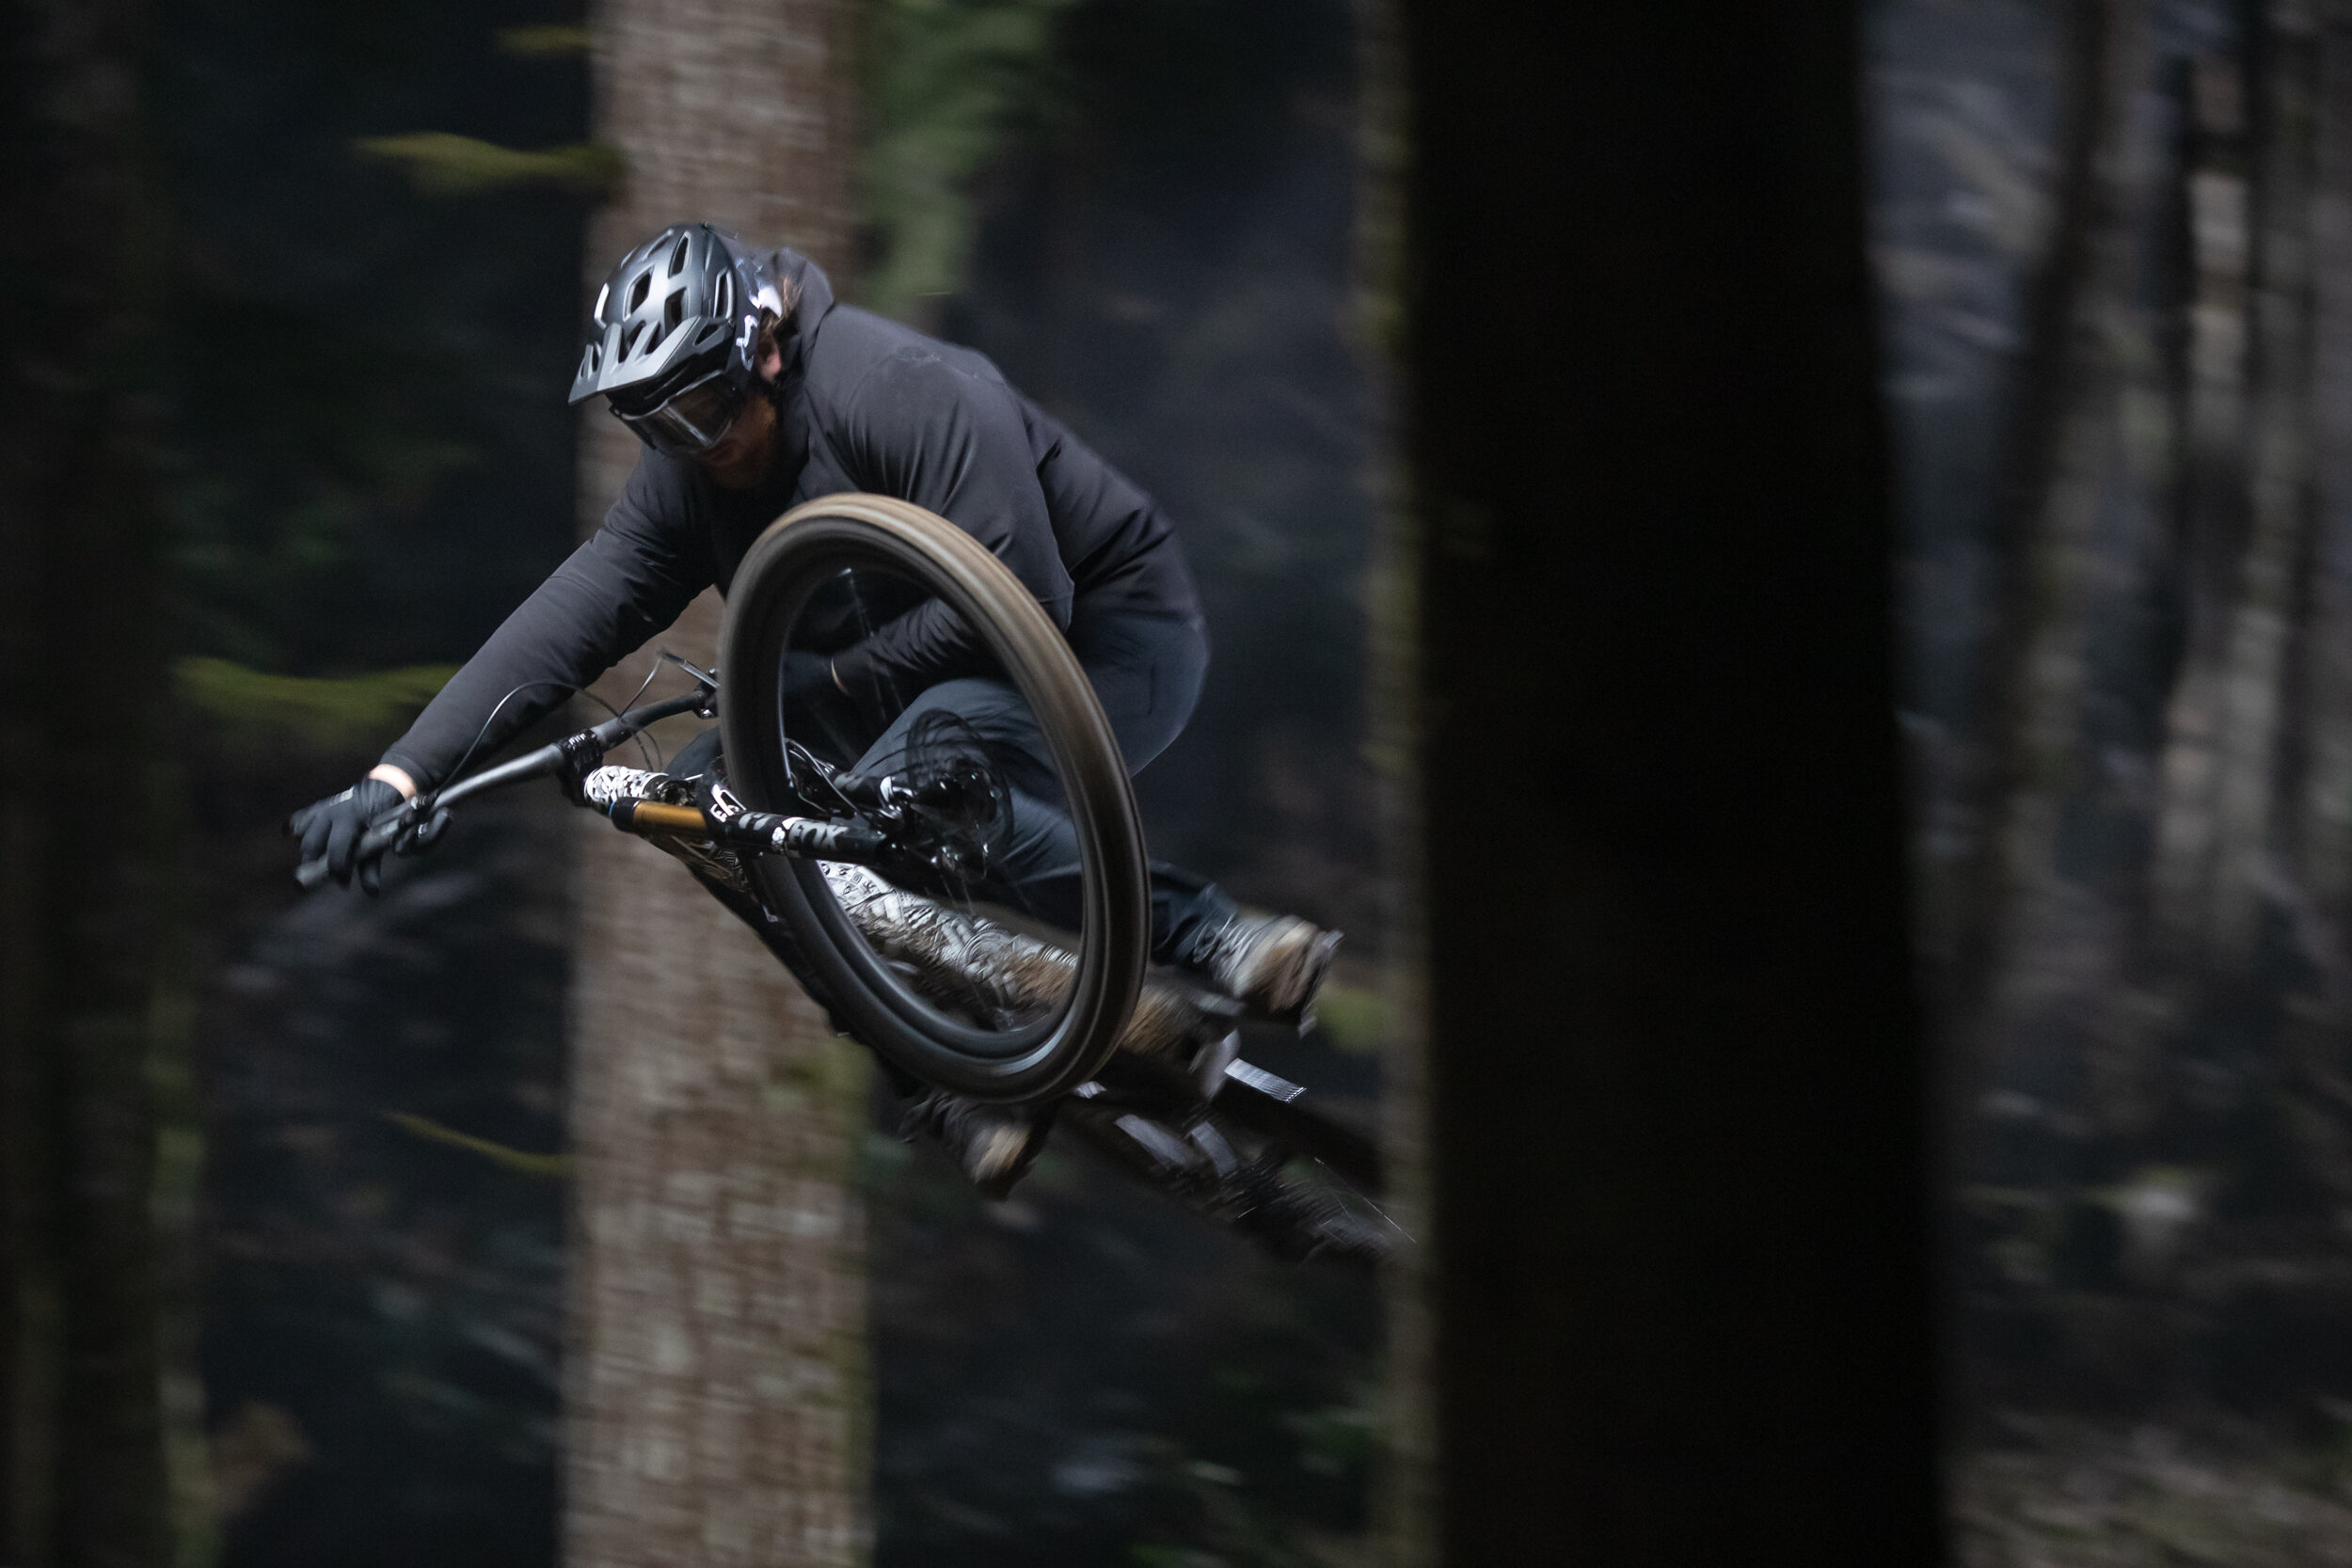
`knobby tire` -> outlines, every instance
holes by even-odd
[[[748,867],[764,899],[786,925],[838,1021],[865,1044],[919,1080],[1000,1103],[1062,1095],[1098,1071],[1136,1004],[1150,946],[1150,884],[1143,833],[1123,757],[1091,686],[1062,634],[1018,578],[971,535],[920,506],[875,495],[843,494],[806,503],[784,515],[751,546],[732,582],[721,635],[721,722],[730,786],[751,810],[791,812],[797,808],[785,752],[782,663],[793,625],[818,588],[846,568],[900,573],[952,607],[980,636],[1029,705],[1046,739],[1081,850],[1082,924],[1075,935],[1076,975],[1069,996],[1048,1018],[1014,1031],[989,1031],[953,1019],[914,994],[852,928],[815,861],[755,856]]]

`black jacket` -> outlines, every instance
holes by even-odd
[[[989,546],[1030,590],[1059,626],[1107,612],[1195,617],[1199,602],[1177,539],[1150,498],[1009,385],[986,356],[835,302],[824,273],[792,251],[778,250],[775,264],[801,288],[778,386],[782,408],[777,460],[767,481],[750,492],[722,490],[693,463],[645,450],[603,526],[509,617],[383,757],[428,787],[443,783],[479,735],[476,762],[670,625],[704,587],[726,591],[750,544],[780,513],[803,500],[850,490],[907,499],[946,516]],[[973,668],[979,656],[960,622],[936,603],[916,606],[835,654],[834,670],[852,690],[882,681],[907,692]]]

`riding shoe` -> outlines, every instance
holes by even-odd
[[[952,1155],[977,1190],[988,1198],[1003,1200],[1032,1165],[1046,1141],[1052,1118],[1050,1109],[990,1104],[934,1088],[909,1104],[902,1119],[899,1135],[907,1138],[929,1133]]]
[[[1269,1020],[1305,1024],[1343,935],[1291,915],[1244,915],[1235,916],[1211,937],[1191,965],[1227,994]]]

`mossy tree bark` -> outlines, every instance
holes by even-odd
[[[1404,388],[1411,423],[1429,1029],[1426,1072],[1437,1550],[1445,1562],[1688,1563],[1782,1558],[1880,1567],[1938,1559],[1922,1052],[1911,981],[1889,603],[1891,532],[1864,244],[1856,15],[1839,0],[1742,8],[1668,0],[1560,7],[1406,0],[1403,32],[1413,127]]]
[[[576,1567],[849,1564],[866,1556],[866,1403],[862,1212],[851,1178],[864,1113],[863,1068],[750,934],[658,851],[583,817],[571,1043],[578,1179],[567,1407],[566,1557]],[[788,243],[840,276],[850,236],[850,9],[838,0],[606,0],[594,16],[599,135],[626,159],[625,193],[591,226],[587,296],[625,248],[671,221],[706,218],[760,244]],[[585,420],[580,469],[581,527],[594,529],[635,460],[637,442],[599,411]],[[659,642],[704,664],[712,660],[719,606],[708,594]],[[625,700],[651,664],[648,649],[607,679],[612,701]]]
[[[0,658],[20,674],[0,736],[0,1560],[27,1567],[166,1564],[172,1555],[160,1409],[158,1298],[150,1211],[154,1135],[148,1088],[156,952],[154,705],[164,688],[155,570],[157,542],[137,362],[154,280],[136,114],[145,7],[135,0],[44,0],[9,8],[0,28],[0,199],[8,214],[0,258]]]

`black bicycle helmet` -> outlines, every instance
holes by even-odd
[[[722,371],[731,390],[739,392],[751,384],[761,310],[783,315],[782,294],[765,260],[734,237],[700,223],[674,225],[629,252],[610,274],[592,312],[588,340],[567,401],[574,404],[603,393],[624,416],[653,407],[695,382]]]

